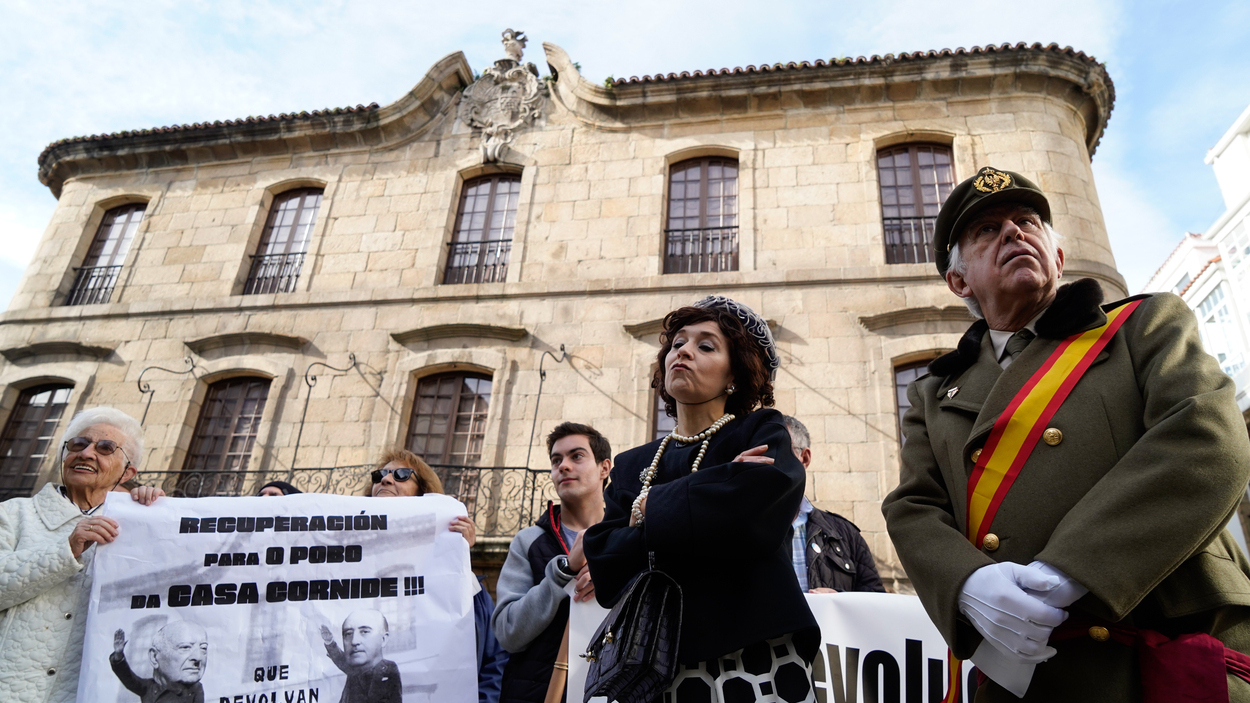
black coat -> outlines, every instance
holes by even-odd
[[[683,588],[684,604],[679,660],[687,665],[709,660],[761,641],[793,633],[800,652],[810,656],[818,645],[819,629],[798,586],[791,559],[791,522],[799,507],[805,483],[805,470],[793,453],[781,414],[768,408],[730,422],[712,437],[699,472],[689,473],[700,444],[683,445],[672,440],[664,454],[648,498],[644,526],[629,527],[631,505],[641,489],[640,473],[650,465],[660,441],[653,442],[618,455],[606,495],[606,519],[588,529],[583,542],[598,602],[611,608],[635,576],[647,568],[647,551],[655,552],[656,567],[672,576]],[[731,463],[741,452],[764,443],[775,464]]]
[[[810,589],[821,588],[830,588],[840,592],[884,592],[872,555],[858,528],[851,522],[839,515],[814,508],[809,514],[806,529],[806,556],[808,585]]]

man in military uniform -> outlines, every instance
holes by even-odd
[[[1052,229],[1049,202],[1035,184],[1018,174],[986,167],[953,190],[937,218],[934,241],[937,268],[978,318],[952,352],[936,360],[908,390],[911,407],[905,416],[900,486],[886,498],[882,509],[899,556],[928,613],[958,659],[972,659],[983,675],[976,701],[1146,701],[1219,699],[1250,702],[1250,685],[1237,672],[1250,677],[1250,573],[1245,557],[1225,529],[1250,480],[1250,440],[1234,399],[1234,384],[1202,349],[1194,316],[1178,297],[1164,293],[1103,305],[1102,287],[1090,278],[1059,286],[1064,257]]]

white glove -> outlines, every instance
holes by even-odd
[[[1089,592],[1089,589],[1085,587],[1060,570],[1042,561],[1034,561],[1028,566],[1038,569],[1047,575],[1057,577],[1060,581],[1058,586],[1046,592],[1038,591],[1026,588],[1026,592],[1040,600],[1047,605],[1058,608],[1066,608]]]
[[[968,616],[975,628],[992,644],[1004,654],[1014,657],[1024,663],[1040,663],[1055,655],[1055,649],[1046,645],[1052,630],[1068,617],[1065,611],[1045,604],[1037,596],[1025,591],[1046,593],[1060,586],[1060,580],[1034,567],[1008,562],[987,565],[975,571],[964,583],[959,600],[960,611]]]

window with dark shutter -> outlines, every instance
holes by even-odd
[[[240,495],[250,464],[252,453],[271,383],[269,379],[253,377],[237,377],[210,384],[182,471],[177,484],[176,495],[197,497],[214,495],[225,496]]]
[[[56,435],[59,423],[68,406],[73,387],[68,385],[46,384],[23,390],[0,436],[0,500],[30,496],[41,468],[49,455],[57,456]]]

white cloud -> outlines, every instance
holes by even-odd
[[[1181,240],[1183,234],[1149,195],[1139,187],[1130,176],[1112,162],[1096,160],[1092,165],[1108,235],[1116,260],[1117,267],[1126,280],[1130,294],[1139,292],[1165,260],[1168,254]]]

